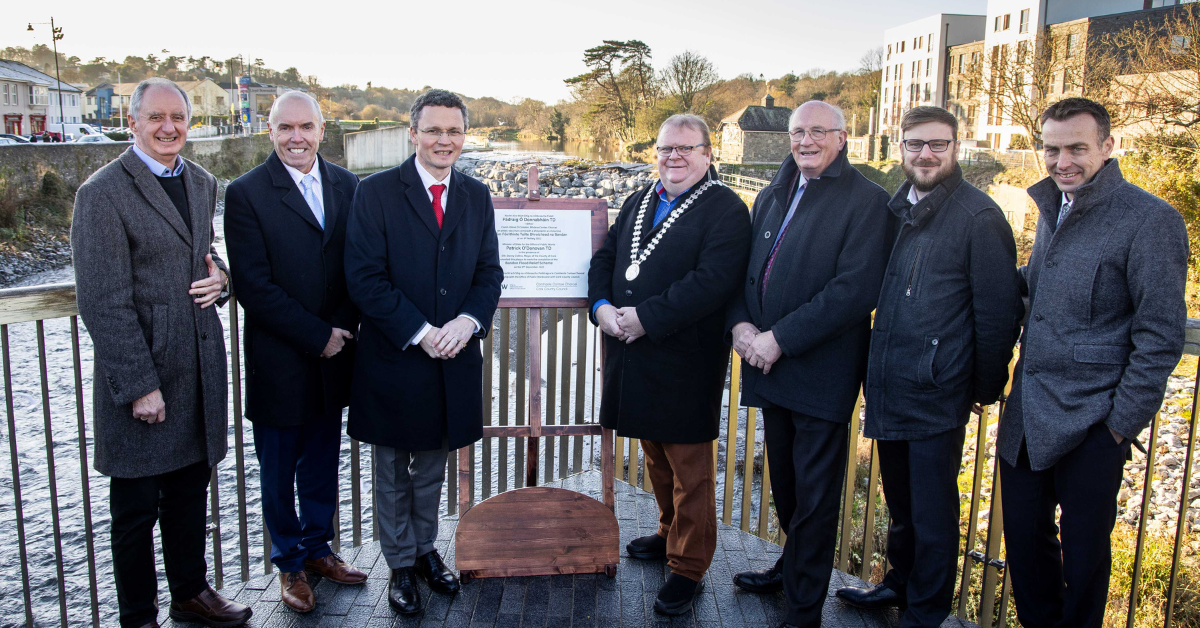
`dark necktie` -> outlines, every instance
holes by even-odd
[[[446,186],[442,184],[431,185],[429,189],[432,195],[432,204],[439,229],[442,227],[444,214],[442,203],[442,193],[446,188]]]

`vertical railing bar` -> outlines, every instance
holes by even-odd
[[[352,546],[357,547],[362,545],[362,526],[361,461],[360,442],[351,438],[350,443],[351,465],[351,487],[352,513]]]
[[[542,412],[543,406],[541,375],[542,366],[541,353],[541,333],[543,328],[541,312],[535,309],[527,322],[528,349],[530,364],[530,376],[528,402],[529,413],[528,420],[531,435],[527,441],[527,455],[525,471],[525,485],[529,487],[536,486],[538,481],[537,469],[539,458],[539,449],[543,439],[541,437],[543,422]],[[552,352],[547,352],[547,372],[553,371]],[[552,449],[548,441],[546,449],[548,455],[552,455]],[[552,405],[547,408],[547,414],[552,413]]]
[[[584,413],[586,382],[587,333],[588,321],[583,309],[575,309],[575,315],[578,320],[578,325],[575,357],[576,365],[575,405],[574,424],[584,424]],[[572,472],[577,473],[582,471],[583,436],[575,436],[573,440]]]
[[[331,543],[333,551],[336,553],[341,553],[341,532],[340,505],[341,501],[340,482],[339,476],[337,485],[333,516],[333,538]],[[340,459],[340,446],[339,448],[339,461]]]
[[[873,564],[874,542],[874,522],[877,498],[879,478],[879,466],[877,442],[871,441],[871,455],[868,472],[868,483],[866,499],[866,507],[864,517],[864,541],[862,559],[861,579],[869,582]]]
[[[740,411],[738,400],[740,389],[741,359],[735,352],[732,357],[730,388],[730,394],[727,413],[726,459],[725,464],[724,495],[722,513],[722,521],[727,525],[731,525],[732,517],[735,477],[735,469],[732,461],[736,455],[738,415]]]
[[[996,567],[989,565],[991,560],[999,557],[1002,539],[1003,527],[1003,511],[1001,478],[999,472],[999,455],[996,455],[993,471],[993,487],[991,497],[987,537],[983,567],[983,577],[978,620],[982,628],[990,628],[993,622],[993,618],[998,571]]]
[[[614,431],[615,437],[615,478],[623,481],[627,481],[625,467],[625,439]]]
[[[597,424],[601,423],[596,412],[596,396],[597,382],[600,378],[599,371],[596,364],[600,362],[601,347],[600,344],[602,341],[598,327],[592,329],[592,359],[589,363],[590,365],[592,380],[591,390],[590,421]],[[595,451],[595,437],[593,436],[588,438],[590,443],[589,452],[589,467],[594,469]]]
[[[572,310],[566,308],[557,311],[561,314],[562,333],[561,338],[560,406],[559,415],[559,424],[564,425],[570,423],[571,381],[571,364],[573,327]],[[561,479],[566,477],[569,471],[570,455],[569,449],[571,438],[564,436],[558,437],[559,460],[558,477]]]
[[[767,449],[764,441],[763,446],[763,456],[764,460],[763,471],[763,479],[761,484],[759,513],[758,534],[760,538],[767,539],[769,535],[769,521],[771,497],[770,488],[769,461]]]
[[[972,495],[968,520],[968,530],[965,537],[957,616],[966,619],[968,593],[974,561],[969,555],[975,546],[978,529],[978,519],[981,501],[983,470],[985,459],[989,410],[984,407],[979,417],[976,439],[976,446],[972,484]]]
[[[1153,494],[1152,482],[1155,466],[1155,457],[1157,446],[1157,431],[1160,413],[1156,413],[1150,424],[1150,432],[1146,445],[1146,469],[1143,490],[1143,494],[1131,582],[1129,601],[1129,607],[1126,624],[1127,628],[1133,628],[1138,602],[1139,583],[1142,569],[1142,562],[1149,509]],[[1187,477],[1184,482],[1190,481]]]
[[[549,308],[542,310],[546,327],[547,338],[547,345],[545,365],[546,369],[546,391],[544,404],[545,412],[544,425],[555,425],[555,409],[557,374],[555,359],[558,341],[557,308]],[[550,483],[554,477],[554,437],[541,438],[545,443],[544,456],[543,483]]]
[[[53,439],[48,382],[47,362],[45,353],[44,320],[36,320],[36,326],[40,382],[46,449],[48,477],[51,504],[52,526],[59,598],[59,606],[62,625],[68,626],[67,617],[65,581],[61,535],[61,530],[53,446]]]
[[[639,485],[640,457],[639,439],[633,438],[627,438],[629,449],[628,483],[635,487]]]
[[[999,605],[999,615],[996,624],[1003,628],[1007,626],[1007,613],[1011,590],[1011,585],[1009,577],[1009,571],[1006,567],[1002,577],[1001,594]]]
[[[847,460],[845,483],[843,491],[842,512],[840,527],[840,536],[838,569],[844,572],[849,572],[852,531],[851,526],[854,503],[854,496],[857,479],[857,444],[860,421],[860,415],[864,402],[861,391],[850,420],[848,439]]]
[[[220,519],[220,505],[218,475],[216,465],[210,469],[210,488],[209,486],[211,518],[210,531],[212,535],[213,566],[216,589],[224,589],[223,570],[223,558]]]
[[[79,448],[83,515],[84,519],[87,562],[89,573],[89,593],[91,606],[92,626],[100,627],[98,595],[93,524],[91,510],[90,483],[88,471],[87,440],[82,382],[81,361],[79,341],[78,316],[70,316],[73,367]]]
[[[757,408],[748,408],[748,415],[745,442],[745,453],[743,469],[743,487],[740,517],[741,522],[740,527],[742,531],[749,532],[752,513],[751,506],[752,502],[755,448],[755,435]]]
[[[509,423],[509,416],[510,406],[509,401],[511,342],[511,309],[503,308],[500,313],[499,345],[498,349],[500,361],[499,367],[498,420],[499,425],[506,427]],[[509,438],[500,438],[498,444],[498,457],[500,461],[498,472],[498,492],[508,491],[508,452]],[[514,472],[514,477],[520,474]]]
[[[642,445],[640,466],[642,473],[642,489],[648,492],[652,492],[652,485],[647,466],[647,459],[645,452],[644,445]]]
[[[242,582],[248,581],[250,577],[248,523],[242,406],[242,385],[241,376],[242,372],[239,318],[239,309],[236,298],[231,298],[229,302],[232,366],[233,371],[232,375],[233,395],[236,485],[238,517],[240,573]]]
[[[12,469],[15,511],[15,520],[18,536],[18,547],[20,562],[22,586],[26,619],[25,624],[30,628],[34,625],[28,567],[27,548],[25,538],[23,504],[20,483],[20,473],[12,387],[8,325],[3,323],[0,327],[0,341],[2,348],[6,410],[9,433],[10,460]]]
[[[452,515],[459,514],[460,518],[463,513],[460,513],[458,509],[458,500],[459,494],[458,490],[459,468],[459,452],[462,450],[452,450],[448,452],[447,461],[447,514]]]
[[[483,341],[483,420],[485,425],[494,425],[492,388],[493,384],[493,368],[494,362],[493,345],[495,321],[495,317],[487,323],[489,332]],[[492,450],[493,446],[491,437],[482,438],[481,456],[482,474],[481,500],[485,500],[491,496],[492,490]],[[506,460],[500,459],[497,464],[502,467],[506,464]]]
[[[263,557],[264,569],[264,574],[270,575],[273,571],[273,564],[270,559],[272,545],[269,533],[264,526],[262,531],[264,551]],[[261,514],[263,522],[265,520],[265,504],[264,509]]]
[[[517,340],[515,348],[517,361],[515,378],[516,388],[515,396],[516,410],[514,417],[516,425],[525,425],[527,421],[527,372],[528,368],[527,357],[528,350],[527,325],[527,320],[529,309],[520,307],[517,311]],[[515,437],[514,442],[514,476],[513,480],[514,488],[520,488],[524,486],[526,461],[526,442],[524,437]]]
[[[1194,387],[1192,408],[1189,424],[1189,434],[1186,458],[1182,478],[1179,511],[1167,597],[1167,606],[1165,614],[1164,628],[1170,628],[1175,608],[1179,561],[1186,524],[1188,504],[1190,496],[1190,483],[1197,433],[1197,397],[1200,393],[1200,361],[1198,361]]]
[[[377,503],[374,478],[375,478],[376,460],[376,445],[372,444],[370,447],[370,469],[372,484],[371,496],[372,518],[372,540],[380,540],[378,511],[376,507]]]

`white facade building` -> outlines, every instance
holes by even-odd
[[[915,106],[926,105],[944,106],[946,97],[947,51],[949,46],[976,41],[983,37],[984,15],[937,14],[932,16],[890,29],[885,32],[883,70],[877,125],[878,132],[899,139],[899,122],[903,113]]]

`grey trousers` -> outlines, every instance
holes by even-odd
[[[445,444],[441,450],[411,452],[383,446],[375,446],[374,487],[382,553],[390,569],[414,566],[417,557],[432,551],[438,531],[438,515],[441,491],[445,478],[448,451]]]

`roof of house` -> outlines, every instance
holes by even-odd
[[[788,107],[774,106],[769,108],[761,105],[750,105],[727,117],[722,120],[720,126],[727,124],[736,124],[744,131],[756,131],[787,132],[792,110]]]
[[[44,85],[50,88],[64,92],[75,92],[82,93],[82,90],[66,82],[59,83],[54,77],[18,62],[4,59],[0,59],[0,78],[5,78],[9,80],[28,82],[39,85]]]

